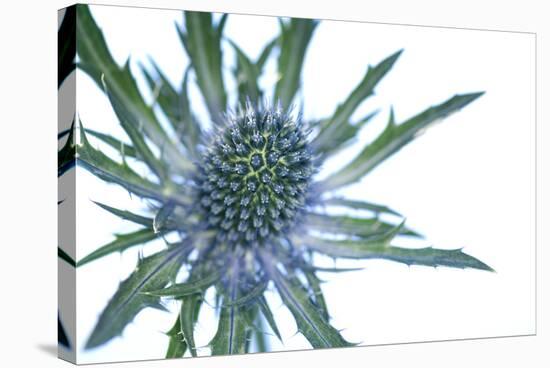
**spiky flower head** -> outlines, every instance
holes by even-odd
[[[262,108],[255,109],[249,102],[245,109],[240,109],[236,115],[227,115],[223,125],[217,129],[202,156],[202,163],[197,180],[200,199],[209,227],[217,231],[217,239],[236,245],[248,247],[263,243],[269,238],[292,226],[299,211],[305,203],[313,171],[312,158],[301,120],[293,118],[291,114],[280,109]]]

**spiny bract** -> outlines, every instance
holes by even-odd
[[[247,109],[234,116],[227,116],[224,125],[218,129],[203,156],[198,181],[201,203],[210,228],[217,230],[217,240],[243,246],[252,246],[258,243],[262,243],[269,237],[292,225],[299,209],[304,205],[313,170],[312,159],[304,134],[301,122],[297,122],[288,114],[279,110],[266,109],[256,110],[249,103]]]
[[[228,15],[215,21],[210,13],[184,12],[184,27],[178,25],[177,30],[190,62],[180,87],[174,87],[152,60],[152,70],[145,67],[141,70],[155,99],[153,107],[145,101],[128,64],[121,67],[113,59],[102,34],[87,6],[77,5],[78,64],[107,95],[130,143],[124,143],[117,137],[83,128],[77,119],[59,156],[60,173],[75,163],[107,182],[120,185],[134,195],[147,200],[147,213],[140,214],[98,203],[106,211],[138,225],[138,229],[122,234],[77,262],[79,267],[109,254],[135,246],[146,246],[149,241],[174,234],[165,249],[139,260],[138,266],[121,284],[101,314],[86,344],[87,349],[99,347],[119,335],[141,310],[150,307],[164,308],[166,299],[179,301],[180,309],[173,327],[168,333],[167,357],[181,357],[186,353],[198,355],[194,332],[202,308],[216,307],[218,319],[217,332],[208,345],[210,354],[229,354],[269,350],[268,329],[280,339],[279,328],[265,294],[275,293],[294,317],[298,330],[314,348],[350,346],[332,324],[318,273],[345,270],[317,267],[315,255],[357,259],[383,259],[411,265],[442,266],[491,270],[487,265],[459,249],[407,248],[392,245],[393,238],[403,236],[418,237],[418,233],[404,226],[402,216],[388,207],[361,200],[338,196],[335,191],[358,181],[434,123],[476,100],[482,93],[456,95],[398,124],[391,110],[385,129],[355,156],[321,181],[315,179],[325,160],[353,142],[360,129],[377,114],[372,113],[356,121],[351,118],[362,102],[374,93],[375,88],[401,55],[401,49],[367,70],[364,77],[329,117],[314,121],[303,122],[288,112],[301,84],[300,76],[307,46],[319,22],[306,19],[289,19],[280,21],[280,35],[266,44],[257,60],[252,60],[235,43],[222,34]],[[230,92],[245,108],[229,107],[223,75],[222,43],[233,49],[236,60],[233,76],[238,88]],[[274,97],[270,103],[259,103],[267,95],[258,84],[266,62],[276,52],[277,80],[269,94]],[[190,75],[204,99],[210,122],[201,122],[194,113],[188,94]],[[113,158],[93,146],[88,136],[116,149],[124,160]],[[140,174],[133,167],[134,162],[150,169],[147,175]],[[162,114],[171,126],[168,130],[161,123],[158,114]],[[207,290],[213,292],[215,304],[206,302]]]

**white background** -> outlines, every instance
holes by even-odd
[[[62,365],[48,351],[55,342],[55,243],[55,194],[56,180],[53,174],[55,166],[55,42],[56,17],[53,6],[39,5],[34,16],[27,12],[9,12],[29,16],[28,22],[21,22],[21,18],[11,16],[11,22],[1,22],[9,28],[1,31],[14,51],[7,52],[5,72],[11,79],[5,88],[8,113],[6,119],[16,131],[9,130],[4,136],[2,158],[10,158],[3,163],[6,173],[16,173],[3,180],[6,187],[3,192],[9,206],[5,211],[5,259],[2,277],[5,295],[2,314],[2,337],[6,352],[2,356],[10,366],[35,363],[50,366]],[[546,330],[541,325],[545,321],[542,304],[546,296],[539,288],[539,327],[537,337],[375,347],[293,354],[276,354],[224,358],[223,366],[250,366],[258,364],[278,364],[306,362],[329,366],[344,359],[349,366],[362,366],[366,362],[378,365],[393,365],[413,362],[413,365],[436,366],[443,360],[447,366],[461,366],[465,364],[488,364],[502,366],[515,366],[528,359],[539,359],[538,363],[542,366],[544,335]],[[501,4],[497,15],[492,7],[476,8],[461,3],[459,8],[440,7],[426,2],[425,8],[416,1],[414,13],[405,2],[398,5],[389,2],[374,9],[364,9],[340,6],[329,8],[316,4],[315,9],[306,7],[296,8],[284,3],[256,5],[235,2],[231,7],[212,5],[209,9],[325,17],[439,25],[446,25],[538,31],[541,40],[543,11],[521,5],[505,7]],[[540,266],[545,261],[543,220],[545,207],[539,206],[539,276],[545,271]],[[539,165],[544,161],[542,139],[545,131],[541,124],[544,116],[539,109]],[[216,358],[185,361],[190,366],[214,366],[221,361]],[[156,362],[152,363],[133,363],[132,366],[156,365],[161,366],[175,366],[176,362]],[[154,4],[176,7],[194,4],[189,2],[159,2]],[[452,233],[446,230],[440,235],[429,233],[430,239],[439,244],[441,237]],[[398,208],[414,220],[415,214],[401,202]],[[539,188],[543,187],[544,171],[539,167]],[[538,202],[544,204],[544,192],[540,191]],[[25,70],[15,71],[14,66],[26,66]],[[542,57],[544,48],[540,46],[538,56]],[[544,277],[539,277],[539,286],[544,284]],[[53,29],[50,36],[42,29]],[[474,109],[472,104],[462,115]],[[25,189],[24,183],[34,183]],[[536,361],[526,363],[536,367]],[[504,202],[502,211],[508,211]],[[422,140],[434,134],[434,130]],[[52,13],[50,19],[44,14]],[[411,295],[408,303],[416,297]],[[21,40],[13,35],[22,35]],[[539,93],[539,102],[544,97]]]

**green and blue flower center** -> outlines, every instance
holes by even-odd
[[[218,239],[241,245],[261,244],[272,235],[280,233],[293,224],[297,214],[304,204],[313,170],[312,159],[301,123],[294,120],[288,114],[268,109],[257,111],[249,107],[235,117],[227,117],[225,126],[218,129],[204,153],[198,183],[201,205],[208,227],[217,231]]]

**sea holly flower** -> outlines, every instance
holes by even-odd
[[[265,297],[266,293],[276,293],[295,319],[298,329],[314,348],[351,346],[332,325],[318,273],[343,270],[320,268],[314,263],[314,255],[321,254],[336,258],[385,259],[410,265],[437,266],[491,270],[487,265],[459,249],[409,248],[393,246],[395,237],[420,235],[406,227],[401,215],[384,206],[335,194],[337,190],[357,182],[432,124],[476,100],[482,93],[461,94],[435,105],[398,124],[391,111],[385,129],[352,160],[321,181],[316,176],[326,160],[351,143],[361,128],[373,118],[373,113],[355,124],[350,118],[362,102],[369,97],[400,56],[400,50],[367,69],[365,76],[331,116],[319,121],[306,121],[290,107],[300,86],[300,76],[307,47],[319,22],[297,18],[280,22],[280,36],[267,42],[258,60],[251,60],[233,40],[225,39],[223,32],[227,14],[215,21],[210,13],[184,12],[184,27],[178,26],[177,31],[190,61],[180,88],[173,87],[153,61],[153,69],[141,68],[146,80],[156,97],[155,103],[172,126],[165,130],[154,108],[146,103],[128,65],[121,67],[113,60],[105,41],[87,6],[79,5],[77,28],[79,65],[105,92],[131,144],[127,144],[108,134],[84,129],[81,121],[72,134],[79,135],[78,146],[71,138],[67,144],[76,150],[77,164],[105,181],[119,185],[151,203],[149,215],[137,214],[110,204],[97,203],[106,211],[142,226],[139,230],[124,234],[80,260],[78,267],[109,254],[136,246],[146,247],[150,240],[176,233],[178,240],[167,244],[164,250],[139,259],[137,267],[120,286],[101,314],[85,347],[95,348],[118,336],[140,311],[148,307],[164,308],[163,301],[173,299],[180,302],[180,311],[170,332],[167,357],[182,357],[187,351],[194,356],[198,354],[194,333],[200,308],[212,308],[204,302],[206,290],[214,290],[218,322],[217,330],[209,345],[210,354],[235,354],[266,349],[266,326],[280,339],[278,324]],[[221,44],[226,42],[235,50],[237,90],[229,92],[224,85]],[[267,59],[277,57],[279,77],[269,101],[258,83]],[[187,93],[193,76],[210,116],[210,122],[200,122],[193,110]],[[90,135],[117,149],[125,160],[119,162],[93,146],[89,140]],[[131,161],[141,162],[149,169],[149,176],[139,175]],[[356,217],[356,211],[335,215],[335,208],[368,212],[372,217]],[[238,106],[228,107],[228,94],[237,94]],[[183,268],[189,271],[182,281],[178,275]]]
[[[202,207],[196,211],[201,213],[205,227],[215,232],[217,241],[230,247],[256,248],[265,247],[275,239],[281,237],[282,232],[293,228],[301,211],[306,207],[311,191],[311,179],[314,172],[313,160],[301,121],[296,121],[290,115],[277,110],[254,108],[249,102],[245,111],[241,111],[237,116],[227,116],[222,127],[218,127],[201,158],[197,176],[194,180]]]

